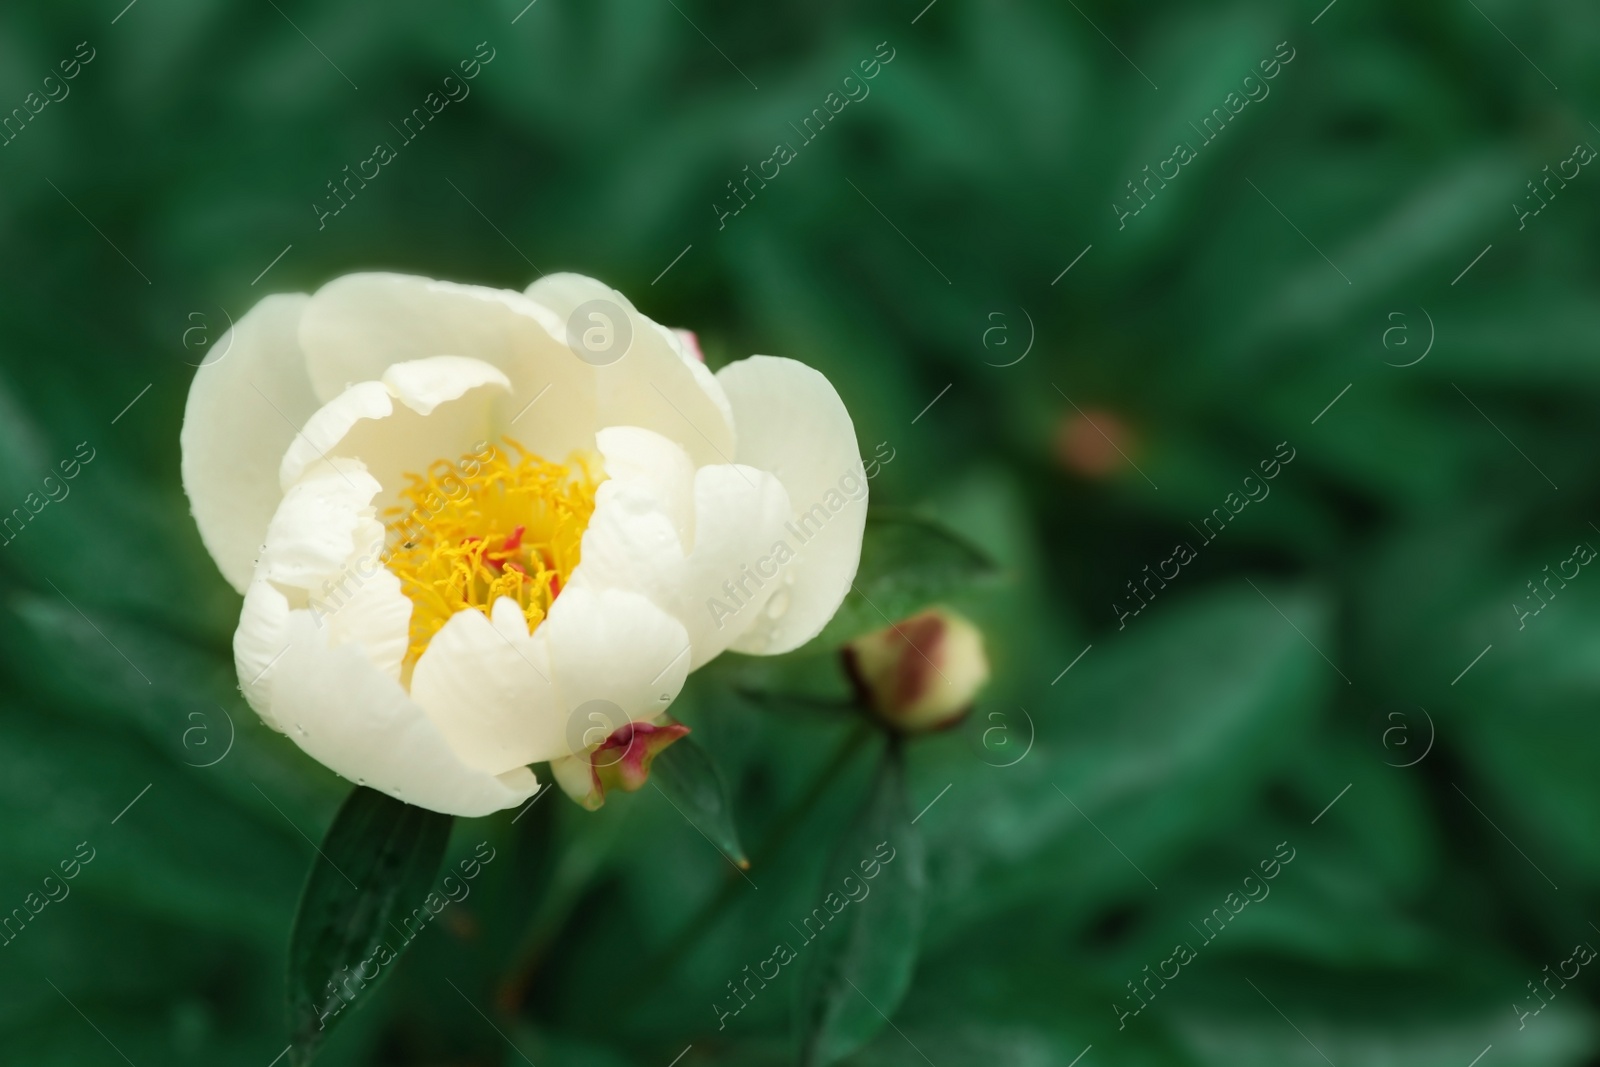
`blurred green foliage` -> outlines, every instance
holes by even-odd
[[[0,908],[17,907],[84,840],[97,857],[0,952],[0,1064],[269,1064],[287,1042],[282,993],[293,905],[346,785],[255,721],[236,691],[228,645],[239,605],[202,550],[178,482],[178,428],[192,367],[263,292],[313,288],[347,270],[384,268],[520,288],[538,273],[569,268],[605,278],[660,321],[696,328],[713,365],[759,350],[802,359],[829,374],[853,412],[865,456],[887,441],[873,504],[935,516],[999,560],[1005,579],[960,605],[985,625],[996,676],[964,728],[910,745],[907,774],[928,856],[921,952],[906,1001],[852,1064],[1049,1065],[1195,1067],[1313,1064],[1463,1067],[1597,1063],[1596,980],[1588,973],[1517,1009],[1600,917],[1600,579],[1585,573],[1534,601],[1529,585],[1600,533],[1598,177],[1583,171],[1518,228],[1542,169],[1597,140],[1600,12],[1551,0],[1150,3],[960,0],[741,5],[717,0],[257,3],[96,0],[0,13],[0,112],[19,106],[86,41],[95,58],[0,151],[0,511],[20,505],[84,441],[96,456],[0,553]],[[562,800],[456,828],[451,860],[486,838],[505,853],[329,1042],[326,1063],[667,1065],[792,1063],[796,980],[788,971],[722,1031],[711,1002],[814,904],[831,851],[865,798],[876,751],[858,750],[813,811],[773,838],[851,728],[817,698],[844,687],[824,649],[776,664],[729,656],[696,675],[676,709],[728,775],[741,836],[758,860],[750,886],[652,789],[588,815]],[[1285,40],[1296,58],[1124,228],[1112,206]],[[1282,841],[1297,859],[1121,1030],[1116,1005]],[[482,42],[495,59],[322,229],[314,204]],[[719,224],[717,203],[884,41],[895,58],[744,210]],[[1209,544],[1196,529],[1282,441],[1297,458]],[[1121,628],[1114,607],[1182,541],[1198,555]]]

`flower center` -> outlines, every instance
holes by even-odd
[[[389,538],[387,567],[400,579],[402,590],[413,604],[406,667],[413,666],[435,634],[455,614],[470,607],[489,615],[497,599],[507,596],[519,605],[531,629],[543,620],[579,562],[581,539],[594,510],[596,489],[604,477],[597,458],[573,452],[565,464],[549,462],[506,437],[503,447],[488,444],[456,461],[436,460],[424,475],[407,473],[409,485],[400,493],[405,503],[384,511]]]

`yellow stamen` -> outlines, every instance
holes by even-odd
[[[387,567],[400,578],[402,590],[413,603],[406,667],[414,665],[434,635],[456,613],[469,607],[489,615],[499,597],[509,597],[519,605],[531,629],[542,621],[579,562],[581,539],[594,509],[596,489],[604,477],[596,458],[575,453],[563,464],[549,462],[506,437],[507,449],[492,446],[454,462],[438,459],[424,475],[408,473],[409,486],[400,493],[407,504],[387,509],[383,516],[389,533]]]

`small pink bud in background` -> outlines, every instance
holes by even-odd
[[[855,639],[842,650],[845,666],[863,702],[892,728],[909,733],[925,732],[951,726],[966,714],[990,674],[981,632],[965,617],[947,608],[931,608],[883,629]]]
[[[690,732],[689,728],[676,722],[664,721],[660,724],[640,723],[625,723],[592,750],[554,762],[551,766],[553,777],[568,795],[586,809],[593,811],[603,806],[607,790],[615,789],[626,792],[638,791],[647,783],[651,765],[656,756],[674,742]]]
[[[1103,409],[1089,408],[1083,411],[1067,413],[1057,427],[1054,443],[1055,458],[1064,468],[1083,477],[1095,479],[1106,477],[1123,461],[1123,453],[1137,449],[1136,435],[1118,415]]]

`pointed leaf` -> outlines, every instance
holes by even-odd
[[[883,1027],[909,989],[918,953],[925,884],[924,855],[921,841],[911,821],[901,747],[892,742],[879,768],[867,802],[844,835],[826,867],[813,913],[831,917],[807,953],[799,993],[798,1023],[803,1067],[825,1067],[860,1047]]]
[[[397,925],[428,897],[450,834],[453,817],[424,810],[365,787],[358,787],[345,801],[328,830],[301,897],[291,936],[288,995],[294,1065],[308,1064],[344,1011],[390,973],[393,963],[415,934]]]
[[[739,841],[726,782],[709,754],[694,742],[692,736],[684,736],[662,751],[654,760],[651,778],[679,811],[731,859],[741,867],[748,868],[749,861]]]
[[[873,514],[866,524],[860,565],[852,587],[835,616],[808,647],[829,650],[861,634],[888,626],[934,603],[960,593],[998,572],[994,562],[978,548],[938,523],[917,516]]]

